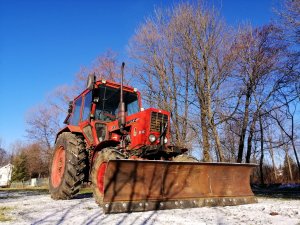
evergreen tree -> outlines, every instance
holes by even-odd
[[[23,181],[29,179],[29,175],[27,167],[27,157],[25,153],[23,152],[19,153],[21,154],[16,155],[13,161],[14,168],[13,169],[12,177],[12,181]]]

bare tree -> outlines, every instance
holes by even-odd
[[[191,105],[190,101],[192,97],[190,90],[188,77],[190,73],[190,67],[184,64],[186,59],[176,51],[174,46],[176,30],[176,26],[170,22],[170,14],[157,10],[154,18],[147,19],[137,32],[131,43],[131,55],[142,63],[136,65],[135,71],[141,79],[142,83],[142,88],[144,92],[144,99],[149,106],[154,106],[165,109],[172,112],[171,120],[172,126],[172,139],[175,144],[185,146],[188,144],[189,134],[193,131],[188,129],[189,125],[188,121],[190,116],[188,111]]]
[[[274,174],[275,182],[279,181],[278,180],[277,171],[275,160],[274,153],[273,142],[273,138],[271,134],[270,129],[268,129],[268,137],[269,151],[272,162],[273,174]]]
[[[26,119],[27,125],[27,137],[31,140],[41,143],[47,150],[51,155],[51,149],[54,143],[56,135],[61,127],[68,108],[68,103],[85,88],[86,81],[88,74],[94,74],[99,79],[108,79],[112,81],[117,81],[120,76],[118,71],[119,67],[117,60],[117,53],[111,51],[107,51],[96,59],[90,67],[83,67],[75,77],[74,81],[70,81],[70,84],[60,86],[54,89],[45,100],[46,104],[37,106],[29,111]]]
[[[283,110],[276,112],[272,114],[272,118],[275,120],[278,125],[280,129],[289,140],[292,146],[292,147],[296,161],[298,168],[298,172],[300,175],[300,166],[299,159],[296,147],[296,140],[297,138],[295,130],[295,119],[297,107],[297,102],[291,102],[289,103],[286,95],[283,95],[283,98],[286,104],[284,105],[286,106],[284,112]],[[287,122],[290,122],[290,126],[286,126]]]
[[[280,30],[272,25],[267,25],[260,28],[252,29],[250,26],[239,34],[236,40],[235,49],[238,56],[237,59],[237,68],[238,76],[241,80],[241,89],[244,95],[244,108],[242,111],[242,123],[241,127],[237,162],[242,162],[244,149],[244,144],[250,117],[252,115],[254,116],[250,128],[251,132],[253,131],[258,114],[257,112],[271,100],[273,95],[283,86],[285,80],[286,74],[281,72],[284,62],[286,51],[286,47],[285,43],[280,41]],[[255,94],[256,96],[258,103],[254,112],[251,113],[252,103]],[[248,160],[251,149],[250,144],[252,139],[248,139]],[[250,132],[250,138],[252,135]]]
[[[111,50],[107,50],[107,51],[100,55],[94,60],[90,66],[83,66],[77,74],[74,81],[74,89],[78,91],[82,91],[85,87],[87,76],[90,74],[95,74],[98,80],[99,79],[104,79],[116,82],[120,81],[120,72],[119,68],[121,63],[118,60],[118,54],[115,52]],[[127,79],[129,79],[128,74],[125,80],[125,84]]]
[[[279,23],[285,31],[286,37],[291,40],[297,44],[300,44],[300,1],[298,0],[283,0],[283,4],[279,10],[277,10],[277,14],[279,15]]]
[[[5,150],[3,146],[2,148],[2,138],[0,138],[0,167],[6,165],[8,162],[9,164],[10,158],[10,157],[6,150]]]
[[[49,172],[48,170],[49,166],[49,159],[46,151],[44,149],[46,148],[40,143],[26,143],[17,141],[12,144],[13,155],[12,156],[12,162],[14,166],[13,173],[13,180],[17,180],[20,181],[25,180],[30,178],[47,177]]]
[[[45,151],[43,151],[44,147],[39,143],[31,143],[33,144],[29,144],[24,148],[22,150],[25,154],[27,157],[27,170],[31,178],[38,178],[43,177],[48,175],[48,170],[49,166],[48,161],[49,160],[47,155],[45,155]]]
[[[299,99],[300,99],[300,50],[299,52],[300,44],[300,0],[283,0],[282,3],[281,8],[275,10],[278,16],[277,21],[278,26],[284,31],[284,38],[290,43],[291,47],[291,54],[288,55],[290,64],[289,62],[286,69],[291,75],[291,76],[295,81],[295,87],[294,87]]]
[[[218,129],[218,125],[222,124],[224,121],[217,116],[216,112],[221,100],[220,96],[223,84],[230,73],[234,61],[230,49],[231,38],[230,40],[229,30],[216,11],[211,10],[201,3],[194,5],[184,3],[177,5],[173,8],[165,10],[156,10],[154,17],[148,18],[142,26],[137,31],[131,43],[131,54],[135,60],[139,60],[136,66],[136,70],[141,78],[146,95],[146,100],[151,105],[157,103],[157,106],[172,111],[173,138],[173,142],[187,145],[187,141],[201,134],[201,138],[197,142],[203,146],[203,157],[204,161],[211,161],[211,146],[214,144],[218,160],[223,161],[224,155]]]
[[[26,132],[29,139],[42,144],[45,147],[49,160],[52,153],[52,147],[54,143],[56,137],[56,133],[60,130],[60,112],[54,107],[50,105],[41,105],[37,107],[32,109],[28,113],[26,121],[27,123],[27,127]]]

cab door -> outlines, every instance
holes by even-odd
[[[90,116],[91,116],[92,100],[92,91],[88,91],[82,96],[83,100],[81,110],[81,117],[79,125],[88,144],[90,146],[95,144],[94,135],[94,130],[92,125],[90,121],[91,121]]]

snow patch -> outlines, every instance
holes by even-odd
[[[5,222],[2,224],[68,224],[72,225],[77,224],[120,224],[124,225],[129,224],[141,224],[178,225],[185,224],[194,225],[229,224],[300,224],[300,200],[287,200],[279,199],[259,198],[258,204],[252,204],[236,206],[216,207],[208,207],[188,209],[180,209],[156,211],[128,213],[112,214],[104,214],[102,209],[95,203],[93,197],[69,200],[60,200],[56,201],[52,200],[48,194],[34,195],[21,193],[10,193],[0,192],[0,205],[14,208],[8,214],[14,219],[9,222]]]

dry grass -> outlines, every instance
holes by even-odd
[[[88,187],[84,188],[81,188],[79,192],[79,194],[92,194],[93,193],[93,189]]]
[[[48,191],[48,187],[30,187],[26,188],[27,187],[23,188],[0,188],[0,191],[9,191],[13,192],[22,191],[46,191],[44,192]]]
[[[47,192],[48,194],[49,190],[47,187],[30,187],[28,188],[0,188],[0,192],[3,191],[10,192],[27,191],[32,191],[43,192]],[[79,193],[81,194],[85,194],[92,193],[92,188],[88,187],[83,187],[85,188],[81,188]]]
[[[3,206],[5,207],[0,207],[0,222],[4,222],[11,221],[12,219],[11,217],[6,214],[14,208],[8,207]]]

